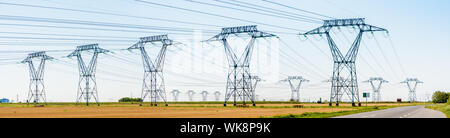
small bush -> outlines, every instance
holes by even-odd
[[[142,102],[142,99],[140,98],[135,98],[125,97],[120,99],[119,98],[119,102]]]
[[[450,93],[443,92],[439,91],[438,91],[434,92],[434,93],[432,97],[432,102],[435,103],[446,103],[449,98]]]

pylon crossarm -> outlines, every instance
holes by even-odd
[[[320,27],[317,28],[312,30],[305,33],[299,33],[299,35],[302,35],[306,37],[309,35],[317,35],[328,34],[328,33],[332,27],[324,26]]]
[[[388,30],[383,28],[378,27],[370,25],[364,24],[365,25],[360,25],[358,26],[361,32],[373,32],[380,31],[384,31],[388,33]]]
[[[328,33],[332,28],[336,27],[340,28],[341,27],[358,27],[359,30],[363,32],[367,32],[384,31],[388,32],[387,29],[382,28],[371,25],[366,24],[364,20],[366,20],[363,18],[355,18],[351,19],[344,19],[328,20],[324,20],[324,24],[322,26],[302,34],[301,32],[299,35],[305,35],[303,36],[312,35],[320,35]]]
[[[230,35],[234,35],[238,36],[240,34],[246,34],[251,37],[254,38],[262,38],[273,37],[277,37],[276,35],[260,31],[257,30],[256,25],[251,25],[247,26],[243,26],[233,27],[222,28],[222,32],[209,39],[204,42],[217,41],[221,41],[228,38]]]

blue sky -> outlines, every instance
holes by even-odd
[[[198,41],[210,38],[224,26],[236,26],[254,24],[258,25],[258,29],[276,34],[290,46],[286,46],[273,39],[267,41],[261,40],[257,49],[253,55],[252,69],[266,80],[258,86],[258,92],[262,99],[273,100],[288,100],[290,95],[288,85],[277,81],[286,78],[284,74],[302,76],[312,81],[303,86],[301,92],[302,100],[315,100],[329,97],[329,84],[321,82],[331,75],[332,64],[328,46],[325,39],[311,37],[307,40],[294,34],[319,27],[321,23],[312,23],[211,6],[180,0],[144,0],[146,1],[251,21],[252,23],[176,9],[130,0],[100,0],[92,1],[84,0],[74,1],[40,0],[31,1],[17,0],[3,2],[0,6],[0,41],[0,69],[1,97],[15,99],[17,94],[22,102],[27,96],[29,79],[27,66],[16,63],[25,58],[28,51],[47,50],[63,50],[58,52],[48,52],[50,56],[56,57],[58,61],[51,61],[46,65],[45,81],[47,89],[48,101],[75,101],[78,75],[75,59],[61,58],[67,55],[78,45],[98,42],[101,47],[114,50],[114,54],[100,55],[97,78],[99,86],[99,94],[101,101],[113,101],[126,96],[140,96],[142,67],[138,53],[119,50],[127,48],[136,42],[139,37],[168,33],[171,38],[185,44],[169,49],[165,70],[167,95],[171,101],[170,91],[177,89],[182,92],[179,99],[186,100],[186,90],[194,90],[198,93],[204,90],[211,92],[218,91],[223,92],[225,87],[226,62],[222,47],[216,43],[203,44]],[[446,78],[450,78],[449,47],[450,0],[341,0],[337,1],[325,0],[294,0],[288,1],[270,0],[305,10],[337,18],[349,18],[362,17],[366,18],[366,23],[385,28],[390,31],[389,36],[384,33],[374,33],[375,39],[369,34],[364,37],[357,62],[359,80],[366,80],[370,77],[380,76],[391,82],[382,88],[382,100],[392,100],[399,98],[407,99],[407,87],[398,83],[409,77],[417,78],[425,82],[416,89],[419,100],[424,100],[426,95],[438,90],[450,91]],[[103,22],[102,26],[29,21],[10,20],[12,16],[18,16],[98,22]],[[259,0],[236,0],[228,2],[245,2],[282,11],[322,19],[326,18],[275,5]],[[24,4],[112,13],[133,16],[129,17],[77,12],[73,11],[15,6],[10,4]],[[343,47],[350,45],[346,38],[353,42],[354,36],[349,29],[336,30],[336,34],[342,33],[347,36],[337,35],[335,40]],[[195,0],[195,1],[243,9],[256,12],[264,11],[233,6],[211,0]],[[157,18],[188,22],[207,24],[207,26],[151,20],[147,18]],[[369,84],[360,83],[360,92],[370,91]],[[181,31],[151,30],[150,27],[176,29],[184,29]],[[105,26],[104,23],[121,24],[126,27],[117,27]],[[234,45],[241,45],[247,42],[236,38]],[[395,45],[390,45],[388,36],[390,37]],[[397,59],[392,46],[397,52],[400,59]],[[146,29],[139,29],[135,26],[145,26]],[[56,26],[54,27],[35,27],[40,26]],[[405,74],[401,69],[403,65]],[[199,94],[197,100],[201,99]]]

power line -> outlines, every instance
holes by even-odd
[[[140,31],[132,30],[114,29],[109,29],[95,28],[77,27],[58,26],[50,25],[39,25],[21,24],[16,24],[0,23],[0,25],[9,26],[19,26],[23,27],[24,26],[31,27],[48,28],[55,28],[72,29],[89,30],[111,31],[118,32],[131,32],[144,33],[157,34],[161,34],[164,32],[158,32]],[[181,33],[171,32],[171,34],[186,35],[193,35],[190,33]],[[206,31],[205,33],[207,33]]]
[[[199,30],[201,29],[184,28],[166,27],[152,26],[144,25],[140,25],[124,24],[118,23],[98,22],[88,21],[76,20],[64,19],[48,18],[36,17],[20,16],[0,15],[0,19],[5,20],[27,21],[51,23],[75,24],[80,25],[101,26],[112,27],[127,28],[136,29],[157,30],[171,31],[178,32],[192,32],[192,30]],[[203,31],[208,32],[208,31],[203,30]]]
[[[247,12],[270,16],[274,17],[287,19],[304,22],[313,23],[320,23],[320,21],[317,21],[322,19],[315,20],[299,17],[294,16],[282,13],[277,13],[273,11],[267,10],[265,10],[269,8],[264,9],[251,7],[249,6],[233,3],[228,2],[224,1],[216,0],[215,1],[222,3],[228,4],[230,5],[234,5],[238,7],[245,7],[251,9],[256,9],[257,11],[251,11],[242,9],[235,8],[224,6],[213,4],[206,3],[194,1],[192,0],[185,0],[188,1],[197,3],[201,3],[207,5],[216,6],[224,8],[233,9]],[[272,14],[262,13],[258,11],[263,11],[270,13],[274,13]],[[239,3],[243,3],[249,5],[249,3],[241,2]],[[280,15],[285,15],[283,16],[278,16]]]
[[[395,77],[400,80],[399,76],[397,76],[397,74],[393,68],[384,52],[381,47],[376,37],[374,36],[373,38],[375,41],[378,48],[382,54],[383,57],[385,61],[388,65]]]
[[[17,6],[26,7],[40,8],[56,10],[68,11],[77,12],[88,13],[95,14],[108,15],[124,17],[142,19],[155,20],[169,22],[180,23],[194,25],[208,26],[215,27],[222,27],[222,26],[207,24],[190,22],[173,20],[167,19],[157,18],[141,16],[137,16],[121,14],[107,12],[95,11],[84,10],[76,9],[63,8],[46,6],[34,5],[26,4],[10,3],[0,2],[0,4],[5,5]]]
[[[398,66],[399,65],[401,69],[403,74],[406,76],[407,76],[407,74],[404,68],[397,52],[393,42],[391,38],[389,36],[388,38],[389,42],[394,52],[396,58],[398,62]]]
[[[324,17],[332,19],[336,19],[336,18],[328,16],[313,12],[305,10],[298,8],[297,8],[290,6],[275,2],[268,0],[262,0],[262,1],[273,4],[278,5],[284,7],[285,7],[296,10],[301,11],[307,13],[309,13],[315,15]]]
[[[139,0],[135,0],[135,1],[147,4],[155,5],[169,8],[181,10],[188,11],[196,13],[198,13],[213,16],[225,18],[235,20],[251,23],[259,24],[274,27],[288,30],[301,31],[303,30],[293,29],[295,28],[283,27],[281,26],[268,24],[254,21],[247,20],[245,19],[241,19],[233,17],[225,16],[217,14],[209,13],[206,12],[189,9],[179,7],[168,5],[151,2],[147,1]]]

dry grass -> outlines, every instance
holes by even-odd
[[[308,112],[331,112],[355,110],[351,108],[238,108],[192,107],[115,107],[93,106],[89,107],[81,106],[70,106],[66,107],[0,107],[0,118],[257,118],[263,116],[271,116],[291,114],[300,114]]]

